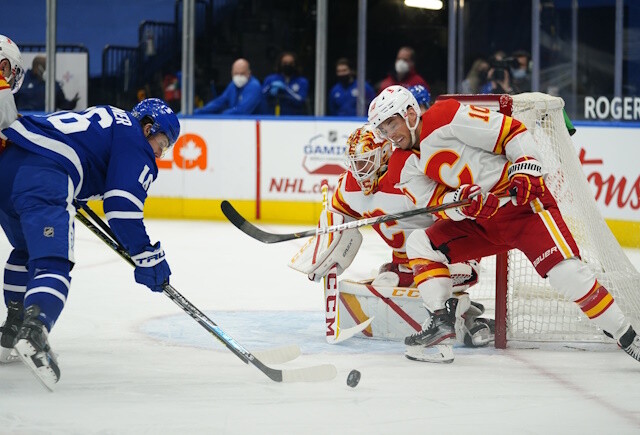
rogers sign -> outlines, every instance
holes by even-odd
[[[304,145],[303,150],[304,156],[302,162],[303,169],[308,173],[314,175],[339,175],[347,169],[344,163],[344,158],[346,150],[346,141],[349,137],[344,134],[340,136],[336,130],[329,130],[327,135],[321,134],[316,135],[311,138],[308,143]]]

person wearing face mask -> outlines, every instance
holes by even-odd
[[[337,83],[330,89],[328,100],[328,114],[334,116],[357,116],[357,111],[358,86],[355,78],[355,72],[351,66],[351,62],[346,58],[340,58],[336,63],[336,73]],[[367,107],[375,96],[375,92],[369,84],[365,82],[365,98]]]
[[[252,76],[249,63],[246,59],[240,58],[233,63],[231,70],[231,74],[232,80],[221,95],[212,100],[201,108],[194,110],[193,114],[242,114],[247,115],[256,113],[262,98],[260,81]]]
[[[461,93],[466,94],[485,94],[490,92],[491,87],[488,81],[488,74],[490,67],[489,63],[484,58],[478,58],[473,63],[466,77],[461,83]]]
[[[290,52],[285,52],[280,55],[278,63],[277,72],[266,77],[262,88],[263,102],[262,113],[272,115],[307,115],[307,107],[308,80],[299,74],[297,67],[296,56]]]
[[[415,50],[407,45],[399,49],[394,66],[395,72],[388,75],[379,85],[378,92],[380,92],[386,88],[393,85],[399,85],[408,88],[418,85],[422,85],[430,92],[430,88],[423,77],[418,74],[415,69]]]
[[[45,111],[45,92],[46,84],[44,76],[46,68],[46,56],[36,56],[32,62],[32,68],[26,71],[23,85],[19,94],[16,94],[16,105],[19,111]],[[67,99],[59,82],[55,82],[55,106],[57,110],[74,110],[80,98],[78,93],[70,100]]]
[[[516,68],[511,68],[512,85],[514,89],[515,93],[527,92],[531,92],[531,74],[529,65],[530,59],[529,53],[523,50],[513,52],[512,57],[518,61],[519,66]]]

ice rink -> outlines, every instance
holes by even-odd
[[[303,355],[286,364],[287,368],[332,362],[338,368],[338,378],[325,383],[276,384],[254,367],[245,365],[164,295],[154,293],[134,282],[132,268],[78,223],[72,286],[67,305],[49,339],[63,373],[54,393],[45,390],[22,363],[0,366],[0,434],[398,434],[402,433],[479,434],[640,434],[640,365],[614,346],[581,347],[547,346],[543,348],[456,349],[456,362],[448,366],[410,361],[403,356],[403,344],[354,338],[338,345],[325,344],[322,288],[285,266],[303,242],[264,245],[243,234],[229,224],[218,222],[148,220],[147,225],[152,241],[161,240],[173,272],[171,284],[251,352],[288,344],[299,344]],[[374,232],[365,230],[365,242],[355,262],[345,276],[364,278],[390,257]],[[363,377],[356,389],[346,386],[346,376],[353,367],[361,371]],[[0,240],[0,257],[2,265],[11,250],[3,234]],[[637,268],[640,263],[640,253],[627,251]],[[273,230],[287,232],[295,227],[266,226]],[[1,322],[6,316],[5,304],[0,304]]]

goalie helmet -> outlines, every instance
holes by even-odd
[[[132,110],[132,114],[138,121],[142,121],[145,117],[149,117],[153,121],[150,132],[150,135],[161,133],[165,134],[169,140],[169,148],[175,143],[180,133],[180,125],[176,115],[173,111],[163,100],[156,98],[148,98],[138,103]]]
[[[24,68],[21,53],[17,45],[10,39],[4,35],[0,35],[0,61],[5,59],[9,61],[11,68],[11,75],[5,78],[6,81],[11,84],[11,92],[15,94],[21,87],[24,77]],[[13,82],[11,83],[12,78]]]
[[[387,138],[383,131],[380,130],[380,125],[386,120],[396,115],[401,116],[404,120],[411,133],[412,141],[415,141],[415,130],[419,122],[419,118],[421,111],[418,102],[412,93],[404,87],[397,85],[386,87],[371,103],[368,110],[368,121],[376,132],[379,137]],[[408,112],[409,107],[413,108],[418,116],[414,126],[409,125]]]
[[[388,162],[392,152],[391,142],[384,140],[378,140],[369,124],[355,130],[348,138],[346,151],[347,157],[347,163],[349,170],[359,185],[363,193],[366,195],[373,193],[377,190],[378,183],[380,176],[386,172]]]

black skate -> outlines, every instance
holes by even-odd
[[[0,328],[0,363],[7,363],[14,362],[19,360],[18,356],[14,349],[17,333],[23,322],[23,307],[22,303],[15,301],[10,301],[7,307],[7,318],[3,325]]]
[[[41,309],[36,305],[31,305],[25,311],[25,317],[22,326],[18,332],[17,336],[17,340],[14,347],[18,355],[45,387],[52,391],[54,386],[58,381],[60,377],[60,371],[55,357],[48,343],[48,334],[46,329],[38,317]]]
[[[453,362],[454,357],[452,348],[456,338],[456,310],[458,306],[458,299],[451,298],[445,302],[445,308],[431,313],[424,325],[422,331],[405,338],[406,351],[405,355],[408,359],[420,361],[433,362],[449,363]]]
[[[620,337],[618,341],[618,345],[629,355],[636,360],[640,362],[640,336],[637,335],[632,326],[629,326],[626,332]]]

